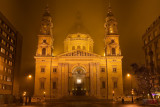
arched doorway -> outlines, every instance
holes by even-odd
[[[72,91],[73,95],[77,96],[81,96],[86,94],[86,77],[85,79],[86,75],[86,72],[84,68],[80,66],[79,67],[75,67],[72,71],[72,83],[73,83],[72,87]]]

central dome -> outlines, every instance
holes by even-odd
[[[93,52],[93,43],[94,43],[92,39],[89,34],[77,33],[73,34],[69,34],[65,40],[64,43],[64,51],[67,52],[75,50],[82,50],[90,52]]]
[[[88,33],[88,30],[84,27],[82,21],[81,22],[81,17],[78,13],[77,15],[76,22],[69,32],[68,36],[67,37],[64,42],[64,51],[67,52],[75,50],[82,50],[90,52],[93,52],[93,41],[91,37]]]

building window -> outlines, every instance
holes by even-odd
[[[53,82],[53,89],[56,89],[56,82]]]
[[[1,53],[5,54],[5,49],[1,48]]]
[[[77,49],[81,49],[81,47],[79,46],[77,46]]]
[[[102,84],[102,88],[105,88],[105,81],[103,81]]]
[[[10,82],[11,80],[11,78],[9,77],[7,77],[7,81]]]
[[[117,68],[113,68],[113,72],[116,73],[117,72]]]
[[[45,68],[41,68],[41,72],[45,72]]]
[[[117,82],[115,82],[113,84],[115,89],[116,87],[117,89]]]
[[[115,55],[116,53],[116,52],[115,48],[112,48],[112,55]]]
[[[112,38],[111,43],[115,43],[115,39],[114,41]]]
[[[105,72],[105,68],[101,68],[101,72]]]
[[[46,43],[46,40],[44,38],[43,43]]]
[[[45,89],[45,86],[44,81],[41,81],[40,84],[40,89]]]
[[[42,55],[46,55],[46,48],[43,48],[42,51]]]
[[[75,46],[72,46],[72,50],[75,50]]]
[[[57,72],[57,68],[53,68],[53,72],[57,73],[55,72]]]

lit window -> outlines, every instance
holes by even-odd
[[[12,58],[12,54],[10,52],[9,57]]]
[[[6,45],[6,43],[2,38],[1,43],[4,45]]]
[[[1,53],[5,54],[5,49],[1,48]]]
[[[7,35],[3,30],[2,35],[5,37],[7,37]]]
[[[11,80],[11,78],[9,77],[7,77],[7,81],[10,82]]]
[[[8,69],[8,73],[11,74],[11,69]]]
[[[10,45],[10,50],[13,51],[13,47],[11,46]]]
[[[13,39],[11,39],[11,43],[13,43]]]
[[[82,80],[81,79],[77,79],[77,84],[81,84],[82,82]]]

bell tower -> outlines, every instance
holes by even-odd
[[[121,54],[121,52],[119,44],[119,40],[118,27],[117,28],[118,24],[117,21],[112,12],[112,11],[110,4],[108,10],[107,14],[106,21],[104,25],[105,29],[105,55],[108,56],[120,56]]]
[[[53,46],[53,41],[54,41],[52,32],[53,28],[52,18],[50,14],[48,6],[46,6],[46,7],[43,14],[41,22],[40,31],[39,35],[38,36],[38,50],[37,48],[36,56],[52,56]]]
[[[104,26],[105,30],[105,39],[104,37],[105,45],[105,50],[106,66],[106,70],[107,78],[106,82],[107,86],[107,99],[112,99],[113,97],[113,91],[115,97],[122,96],[123,94],[123,88],[122,71],[122,60],[123,56],[121,56],[121,53],[119,41],[119,36],[118,29],[117,25],[118,25],[117,21],[112,12],[111,5],[109,5],[107,14]]]

